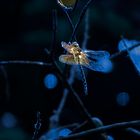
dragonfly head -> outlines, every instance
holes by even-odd
[[[76,42],[74,42],[70,43],[70,41],[67,45],[67,43],[62,41],[61,44],[62,47],[71,54],[78,54],[82,51],[81,50],[78,43]]]

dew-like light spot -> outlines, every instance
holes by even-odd
[[[16,126],[17,122],[17,121],[14,115],[8,112],[5,112],[1,118],[1,124],[6,128],[12,128]]]
[[[127,106],[130,100],[129,94],[125,92],[121,92],[120,94],[119,92],[116,98],[117,104],[121,106]]]
[[[138,72],[140,72],[140,46],[137,46],[137,47],[129,51],[129,55],[131,60]],[[118,49],[121,50],[119,51],[126,50],[126,45],[125,47],[124,43],[125,42],[128,48],[131,48],[132,46],[137,44],[140,43],[139,41],[134,40],[130,40],[124,39],[124,42],[123,41],[123,40],[120,41],[118,45]]]
[[[55,88],[57,86],[58,82],[58,81],[57,77],[53,74],[47,74],[44,78],[44,84],[46,88],[51,89]]]
[[[114,138],[113,137],[109,135],[108,137],[107,135],[107,140],[114,140]]]

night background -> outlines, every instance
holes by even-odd
[[[66,79],[71,76],[71,66],[59,62],[59,56],[66,53],[61,46],[61,41],[69,42],[73,31],[66,15],[62,7],[58,4],[56,0],[1,0],[0,3],[0,83],[0,140],[30,140],[35,132],[36,130],[34,126],[37,120],[37,112],[40,112],[41,126],[35,139],[46,140],[55,140],[55,138],[40,137],[45,134],[54,127],[59,127],[75,123],[80,124],[88,119],[82,110],[77,100],[69,88],[67,88]],[[84,96],[84,89],[81,74],[78,66],[74,66],[73,70],[75,75],[73,79],[73,84],[69,84],[76,92],[79,96],[92,117],[96,117],[102,121],[104,125],[106,125],[125,121],[140,120],[140,85],[140,76],[138,71],[132,61],[132,57],[125,53],[123,55],[119,55],[111,60],[114,68],[108,73],[102,73],[88,69],[85,69],[85,73],[88,87],[88,95]],[[112,55],[119,52],[118,45],[122,35],[130,41],[136,40],[140,44],[140,0],[135,0],[131,1],[125,0],[95,0],[88,6],[88,20],[85,15],[80,22],[76,35],[77,41],[81,47],[83,43],[86,23],[88,26],[88,38],[85,50],[86,49],[93,50],[106,50]],[[131,140],[140,139],[140,132],[136,135],[126,130],[121,129],[108,132],[107,135],[110,136],[107,140]],[[74,10],[68,12],[74,24],[75,25],[83,8],[87,2],[87,0],[79,0]],[[69,91],[59,117],[59,123],[52,126],[51,121],[56,112],[63,97],[66,89]],[[10,60],[40,61],[42,62],[52,64],[47,66],[30,64],[23,64],[19,63],[2,65],[1,62]],[[84,138],[80,138],[77,140],[99,140],[106,139],[99,135],[91,135]],[[87,124],[76,131],[77,132],[83,131],[97,127],[98,126],[92,126],[89,121]],[[53,34],[54,12],[56,15],[56,36],[55,43]],[[59,73],[53,62],[55,60],[59,68],[61,69],[63,76]],[[51,60],[49,54],[46,53],[45,48],[55,57]],[[140,52],[138,52],[139,56],[137,60],[140,64]],[[136,130],[140,130],[140,126],[135,126]],[[72,131],[73,127],[69,129],[67,129]],[[55,47],[52,49],[53,44]]]

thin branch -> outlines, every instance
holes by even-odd
[[[87,44],[89,37],[89,9],[87,9],[85,17],[84,26],[84,38],[82,43],[82,47],[80,48],[85,49],[86,49]]]
[[[139,70],[138,70],[136,65],[134,61],[133,60],[132,58],[131,60],[130,51],[128,48],[129,48],[126,42],[127,41],[125,41],[123,36],[121,36],[122,40],[123,43],[125,48],[126,48],[127,53],[129,57],[129,58],[134,66],[137,73],[140,74]]]
[[[136,129],[132,128],[127,128],[126,131],[136,136],[140,137],[140,131]]]
[[[68,92],[64,91],[61,101],[57,110],[58,115],[60,116],[60,115],[65,104],[67,98]]]
[[[81,22],[85,14],[85,13],[89,6],[93,1],[94,0],[88,0],[88,1],[83,8],[81,12],[77,22],[74,29],[71,37],[70,42],[72,42],[76,33]]]
[[[62,78],[63,81],[65,85],[68,89],[73,95],[77,101],[85,115],[89,121],[89,122],[93,123],[92,118],[92,117],[85,107],[82,101],[78,95],[69,83],[68,81],[63,74],[61,70],[55,61],[53,63],[56,68],[56,69],[58,73]]]
[[[74,25],[70,16],[66,10],[64,10],[64,14],[65,13],[68,20],[70,24],[72,31],[74,30]],[[76,33],[74,36],[74,40],[77,41],[76,37]]]
[[[58,128],[57,127],[59,128],[59,122],[60,116],[62,111],[65,104],[65,102],[67,98],[68,92],[64,91],[63,94],[63,95],[59,104],[59,108],[58,106],[57,110],[54,111],[54,113],[50,118],[50,123],[49,126],[50,124],[50,129],[54,128]]]
[[[72,10],[72,12],[74,12],[77,6],[79,0],[76,0],[76,2]]]
[[[128,48],[128,50],[126,50],[126,49],[119,52],[115,53],[110,56],[110,59],[113,59],[119,57],[117,56],[127,55],[127,51],[129,50],[129,51],[133,50],[135,48],[140,46],[140,43],[137,44],[132,46]]]
[[[26,64],[30,65],[34,65],[45,66],[52,66],[52,64],[40,61],[30,61],[26,60],[28,61],[24,60],[9,60],[5,61],[0,61],[0,65],[4,65],[15,64],[21,64],[21,65],[25,64],[26,66]]]
[[[87,120],[85,121],[80,124],[75,128],[74,128],[70,134],[68,135],[71,135],[75,133],[81,129],[83,127],[89,123],[89,121]],[[95,128],[103,126],[103,122],[98,118],[94,117],[92,119],[94,123],[95,126],[93,127]],[[100,136],[104,139],[106,140],[107,136],[106,133],[101,133]]]
[[[140,120],[136,120],[136,121],[123,122],[119,123],[115,123],[110,125],[102,126],[97,128],[84,131],[71,135],[65,137],[61,137],[60,140],[71,139],[73,140],[79,138],[84,137],[91,134],[97,134],[105,132],[114,130],[115,129],[124,129],[126,128],[140,125]]]
[[[33,135],[32,140],[38,140],[38,133],[41,127],[41,123],[40,112],[37,112],[37,120],[35,125],[34,126],[35,130]]]
[[[88,121],[86,119],[85,121],[80,124],[79,124],[74,128],[72,129],[72,133],[69,134],[73,134],[74,133],[87,124],[88,124]]]
[[[58,127],[57,129],[58,129],[61,130],[59,129],[70,128],[77,127],[78,125],[78,123],[73,123],[71,124],[70,124]]]

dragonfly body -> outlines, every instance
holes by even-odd
[[[106,72],[106,67],[104,62],[108,62],[111,63],[110,58],[109,60],[110,54],[106,51],[97,51],[87,50],[83,50],[80,48],[78,43],[77,42],[69,43],[68,44],[64,42],[61,42],[62,47],[68,52],[68,54],[62,55],[60,55],[59,60],[60,62],[72,65],[79,65],[84,66],[92,70],[102,72]],[[105,60],[107,61],[104,61]]]

